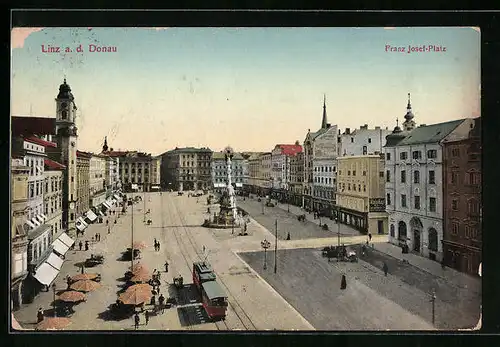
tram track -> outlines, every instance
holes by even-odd
[[[241,324],[245,330],[257,330],[255,325],[231,291],[220,275],[215,270],[213,270],[217,277],[217,281],[225,287],[226,292],[228,295],[228,304]],[[182,215],[178,206],[173,204],[178,216],[183,229],[187,239],[196,253],[199,260],[203,260],[198,251],[198,246],[189,232],[185,226],[186,225],[185,220]],[[215,324],[218,330],[242,330],[238,327],[229,327],[227,320],[217,321]],[[176,236],[177,243],[180,239]],[[184,247],[186,249],[185,244]]]

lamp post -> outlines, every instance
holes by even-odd
[[[270,246],[271,245],[269,241],[266,239],[263,241],[261,241],[261,245],[264,250],[264,262],[263,269],[266,270],[267,268],[267,250]]]
[[[435,289],[433,289],[431,296],[431,301],[430,299],[432,306],[432,324],[435,325],[435,304],[436,298]]]
[[[278,237],[278,221],[276,218],[275,225],[275,257],[274,272],[276,275],[277,271],[277,255]]]
[[[52,284],[53,298],[53,303],[54,317],[56,317],[57,316],[56,311],[56,284],[54,283]]]

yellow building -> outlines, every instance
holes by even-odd
[[[337,193],[336,198],[338,211],[340,218],[340,222],[351,226],[359,230],[364,233],[379,234],[387,234],[388,230],[388,215],[385,210],[385,200],[384,157],[377,155],[365,155],[363,156],[352,156],[338,157]]]

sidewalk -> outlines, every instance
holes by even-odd
[[[406,259],[410,264],[430,273],[438,277],[440,277],[456,285],[461,288],[467,289],[474,292],[481,293],[481,279],[459,272],[454,269],[446,267],[443,271],[440,263],[418,255],[409,253],[410,254],[403,254],[400,247],[394,245],[387,242],[388,243],[378,243],[373,247],[377,250],[388,255],[401,260]]]

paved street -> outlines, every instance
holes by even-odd
[[[294,206],[290,205],[290,212],[287,212],[287,205],[280,204],[279,207],[264,207],[264,214],[262,214],[264,199],[259,203],[256,198],[247,198],[244,202],[242,197],[238,197],[237,205],[244,209],[248,213],[260,224],[274,233],[276,218],[278,221],[278,239],[285,240],[289,231],[292,240],[314,238],[333,237],[337,235],[338,229],[338,225],[333,221],[328,218],[321,218],[321,224],[329,224],[329,230],[323,230],[319,225],[319,220],[313,218],[313,214],[309,214]],[[358,231],[346,225],[340,224],[340,231],[341,235],[348,236],[361,235]],[[297,220],[297,215],[305,213],[307,219],[304,223]]]
[[[177,299],[179,305],[151,318],[147,327],[142,314],[140,329],[171,330],[210,330],[223,329],[246,330],[265,330],[269,329],[288,330],[310,330],[314,328],[290,305],[253,271],[232,251],[231,247],[240,243],[244,239],[253,242],[271,234],[256,223],[251,223],[249,229],[251,236],[240,237],[230,234],[232,230],[214,230],[201,227],[207,202],[185,196],[179,197],[174,193],[150,193],[145,195],[146,209],[152,209],[149,217],[154,223],[147,227],[143,222],[143,203],[134,205],[134,240],[146,242],[149,247],[142,251],[142,261],[150,270],[157,269],[163,271],[165,259],[170,263],[169,274],[163,273],[161,292]],[[116,301],[118,292],[123,284],[121,280],[131,261],[121,261],[121,254],[131,244],[131,206],[126,215],[120,217],[108,236],[104,224],[91,225],[86,231],[85,238],[89,239],[97,232],[102,233],[102,240],[92,245],[89,251],[69,251],[61,272],[56,280],[57,289],[66,289],[65,276],[80,273],[75,263],[81,262],[93,253],[102,253],[106,259],[104,264],[86,271],[102,274],[102,287],[87,294],[87,301],[75,306],[75,312],[71,317],[72,324],[66,330],[133,330],[133,318],[116,321],[109,317],[108,306]],[[191,272],[192,261],[206,258],[212,263],[222,287],[228,295],[230,304],[225,325],[217,324],[208,321],[199,304],[199,300],[192,287]],[[36,313],[39,307],[49,310],[52,302],[53,292],[39,294],[31,305],[26,305],[14,314],[19,323],[25,328],[33,328],[36,320]],[[170,285],[172,278],[179,274],[184,277],[185,288],[179,292]],[[153,246],[154,237],[161,241],[161,252],[155,252]],[[225,242],[217,241],[224,234]],[[206,255],[202,254],[203,245],[206,249]],[[52,315],[50,309],[47,314]]]

